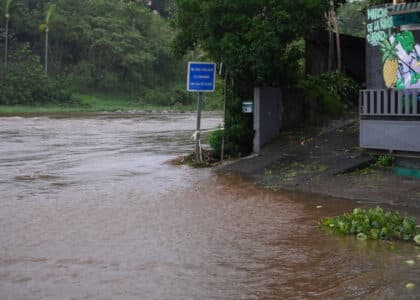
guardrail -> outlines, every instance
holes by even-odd
[[[392,117],[420,117],[420,89],[395,90],[391,89],[375,89],[371,90],[360,90],[360,117],[372,116],[377,117],[377,116]]]

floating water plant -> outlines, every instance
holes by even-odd
[[[332,218],[323,218],[318,225],[336,233],[348,235],[356,235],[359,240],[364,240],[368,239],[373,240],[392,240],[415,241],[419,240],[420,229],[416,225],[416,219],[413,217],[403,216],[398,212],[386,211],[378,207],[377,208],[367,209],[362,209],[358,208],[354,209],[352,213],[345,213],[344,215]]]

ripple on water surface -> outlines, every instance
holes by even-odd
[[[352,209],[355,204],[339,200],[291,193],[277,193],[256,188],[253,184],[231,175],[216,175],[207,170],[195,170],[163,164],[169,159],[194,147],[188,130],[195,126],[193,115],[159,117],[135,116],[128,118],[115,117],[14,119],[0,117],[0,152],[8,155],[0,157],[0,281],[0,299],[259,299],[416,298],[419,294],[417,288],[409,291],[403,286],[411,281],[419,286],[418,249],[397,243],[358,242],[354,239],[327,235],[315,226],[319,218]],[[220,122],[219,117],[204,118],[204,127],[211,128]],[[17,137],[25,142],[19,147],[11,141]],[[413,267],[404,262],[410,259],[416,260]],[[32,159],[20,159],[32,151]],[[40,130],[31,132],[30,128],[35,125]],[[12,127],[13,137],[7,138]]]

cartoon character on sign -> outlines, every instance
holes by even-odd
[[[420,45],[416,44],[415,43],[413,32],[407,31],[402,32],[391,36],[380,43],[380,48],[383,55],[383,75],[385,83],[388,88],[405,89],[416,88],[420,88]]]

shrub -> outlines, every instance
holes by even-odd
[[[334,95],[338,96],[344,103],[357,103],[359,94],[360,86],[356,81],[340,72],[331,72],[329,73],[325,73],[320,75],[318,79],[321,85]]]
[[[185,105],[185,106],[190,105],[195,102],[195,94],[187,92],[185,86],[175,86],[169,89],[150,89],[146,90],[142,96],[140,101],[146,104],[162,106],[166,106]]]
[[[320,81],[315,77],[310,76],[300,82],[300,86],[304,89],[305,93],[305,101],[309,110],[313,113],[316,113],[320,115],[335,116],[340,115],[344,110],[344,103],[342,102],[340,97],[334,94],[320,83]]]
[[[320,226],[329,229],[336,233],[348,235],[356,235],[360,239],[387,240],[398,239],[406,241],[412,240],[419,233],[419,229],[416,226],[416,219],[412,217],[401,216],[398,212],[389,211],[385,211],[378,207],[373,209],[363,209],[357,208],[351,213],[347,213],[342,216],[331,218],[325,218],[320,221]]]
[[[146,90],[142,96],[140,101],[143,103],[153,105],[160,105],[164,106],[165,105],[169,105],[169,97],[168,93],[160,90]]]
[[[38,57],[32,54],[27,46],[13,52],[9,63],[0,73],[0,104],[7,105],[12,105],[23,104],[28,105],[52,103],[58,104],[69,103],[72,101],[72,94],[69,81],[63,77],[57,78],[52,78],[45,75]]]
[[[238,157],[251,152],[252,150],[252,143],[253,131],[248,128],[245,124],[236,124],[226,128],[225,130],[221,129],[213,132],[209,135],[209,144],[213,150],[216,157],[220,157],[223,135],[225,136],[225,140],[224,151],[226,156],[233,156]]]
[[[395,162],[395,158],[393,156],[389,155],[380,155],[376,157],[375,158],[376,161],[374,165],[376,167],[390,167],[394,166]]]
[[[341,73],[337,72],[332,72],[323,74],[317,77],[315,76],[308,76],[300,82],[300,86],[305,90],[306,101],[309,109],[321,115],[336,116],[344,112],[346,106],[357,103],[358,95],[360,87],[357,82]]]

